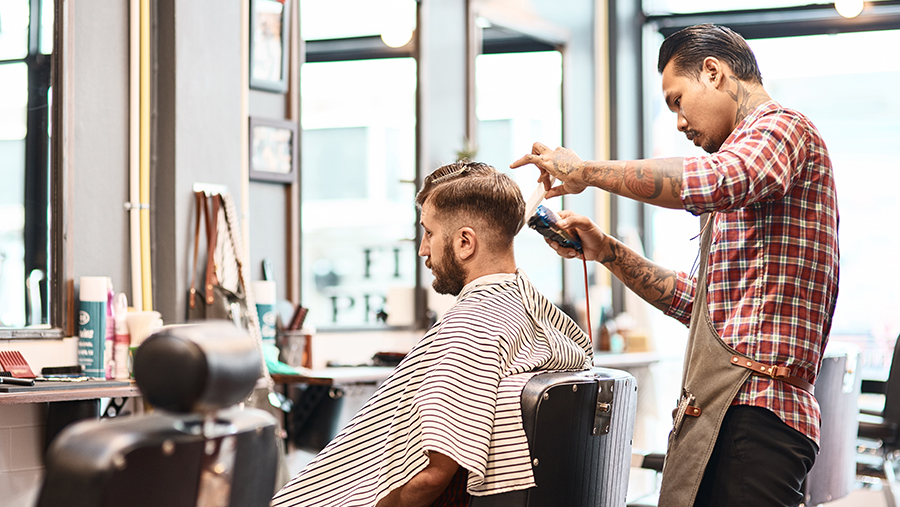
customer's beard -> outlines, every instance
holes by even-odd
[[[440,265],[432,264],[432,272],[435,279],[432,284],[434,290],[440,294],[450,294],[457,297],[466,283],[466,273],[463,267],[456,258],[451,244],[448,243],[444,248],[443,259]]]

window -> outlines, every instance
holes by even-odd
[[[511,175],[520,187],[526,200],[537,187],[537,172],[532,168],[509,170],[509,164],[531,150],[534,141],[539,140],[551,148],[562,145],[561,87],[562,83],[562,54],[558,51],[482,54],[476,58],[476,113],[478,120],[477,159]],[[557,304],[562,304],[562,259],[546,245],[541,235],[524,230],[516,237],[516,263],[542,293]],[[543,70],[531,78],[511,83],[509,77],[524,68],[538,68]],[[561,209],[561,198],[546,200],[544,204],[557,212]]]
[[[53,0],[8,0],[0,3],[0,98],[0,172],[3,182],[0,186],[0,329],[45,328],[50,326],[50,292],[47,287],[51,264],[50,245],[50,187],[49,140],[50,69],[53,35]]]
[[[893,85],[900,77],[900,60],[884,58],[883,52],[900,46],[900,29],[824,35],[786,36],[775,38],[747,38],[756,55],[767,90],[775,100],[808,116],[824,136],[834,166],[840,212],[841,273],[839,294],[831,335],[831,340],[855,342],[862,348],[861,367],[864,378],[886,378],[893,343],[900,331],[900,316],[895,309],[900,291],[895,283],[885,283],[884,267],[893,265],[900,249],[900,237],[889,223],[891,218],[900,216],[900,202],[893,193],[900,183],[900,171],[894,151],[900,136],[900,101]],[[645,39],[645,108],[647,115],[645,130],[649,139],[647,157],[702,155],[675,128],[675,118],[662,101],[655,53],[663,39],[660,33],[652,32]],[[697,254],[697,243],[688,241],[698,230],[698,219],[682,212],[653,209],[652,243],[658,247],[651,254],[658,263],[688,271]],[[671,326],[661,320],[659,326]]]

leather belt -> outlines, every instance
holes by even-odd
[[[814,385],[799,377],[791,375],[789,369],[784,366],[769,366],[738,355],[733,355],[731,359],[732,364],[746,368],[750,370],[755,374],[765,376],[782,381],[804,390],[814,395],[815,388]]]

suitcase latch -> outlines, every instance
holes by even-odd
[[[598,380],[598,391],[592,430],[592,435],[608,434],[610,431],[612,408],[614,379]]]

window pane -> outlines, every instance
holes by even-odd
[[[377,313],[387,309],[389,324],[412,324],[412,298],[400,308],[385,308],[388,293],[402,299],[413,292],[417,252],[415,241],[415,123],[416,63],[413,58],[303,64],[301,68],[302,154],[303,304],[310,308],[309,320],[319,328],[339,326],[377,326]]]
[[[27,65],[23,63],[12,63],[10,64],[0,64],[0,97],[4,97],[0,101],[0,140],[17,140],[24,139],[27,131],[26,122],[28,91]]]
[[[54,0],[42,0],[41,3],[40,52],[44,54],[51,54],[53,51],[54,25]]]
[[[25,143],[24,139],[16,140],[0,139],[0,170],[4,183],[0,188],[0,327],[25,327],[25,306],[24,228],[25,215],[23,201]]]
[[[301,36],[306,40],[335,39],[366,36],[383,36],[387,39],[397,33],[411,35],[416,26],[416,0],[301,0],[300,5]],[[322,20],[341,20],[338,22],[322,22]]]
[[[24,206],[25,148],[27,93],[27,69],[24,63],[0,65],[0,120],[0,177],[4,183],[0,185],[0,327],[25,327],[25,299],[24,227],[25,215]]]
[[[796,109],[809,117],[821,132],[828,147],[834,168],[840,212],[841,273],[839,295],[832,331],[832,340],[857,342],[863,349],[861,369],[866,378],[886,377],[891,348],[900,330],[900,314],[895,310],[900,294],[897,284],[884,282],[884,267],[893,265],[900,250],[900,236],[889,222],[900,215],[900,203],[894,190],[900,186],[900,169],[895,152],[900,138],[900,103],[895,84],[900,78],[900,60],[886,58],[869,48],[900,48],[900,31],[887,31],[750,40],[761,69],[767,91],[783,106]],[[701,154],[675,128],[675,117],[662,103],[658,78],[654,61],[645,65],[657,88],[648,90],[645,101],[651,116],[649,129],[653,156],[678,156],[686,154]],[[665,253],[670,253],[671,235],[690,237],[697,233],[696,219],[687,221],[681,232],[676,232],[668,219],[660,220],[661,211],[654,211],[654,244],[667,246]],[[658,49],[660,40],[648,42]],[[686,252],[697,251],[692,242]],[[679,248],[686,242],[681,240],[673,244]]]
[[[561,104],[562,57],[558,51],[545,52],[509,53],[479,55],[476,60],[476,113],[479,122],[476,160],[487,163],[512,176],[519,185],[527,201],[537,186],[537,170],[531,166],[515,170],[509,169],[509,164],[530,151],[533,143],[537,140],[553,148],[561,145],[562,122]],[[516,238],[516,262],[541,292],[557,304],[562,302],[562,259],[544,243],[543,237],[534,231],[523,230]],[[524,68],[543,69],[539,73],[511,83],[509,77]],[[555,211],[561,210],[561,198],[555,198],[543,203]]]
[[[27,55],[28,49],[29,0],[3,0],[0,4],[0,60],[19,59],[23,58]]]
[[[900,185],[900,167],[895,151],[900,141],[900,99],[896,92],[896,84],[900,78],[900,59],[885,57],[871,48],[900,48],[900,30],[880,32],[855,33],[749,41],[757,55],[768,91],[786,106],[798,109],[811,118],[826,140],[834,167],[840,210],[840,236],[841,254],[840,293],[834,319],[832,339],[858,342],[863,348],[863,374],[887,376],[893,342],[900,331],[900,318],[896,304],[900,299],[898,284],[884,283],[884,267],[895,264],[900,246],[900,235],[888,223],[900,215],[900,201],[895,194]],[[802,61],[786,62],[789,54],[804,54]]]

